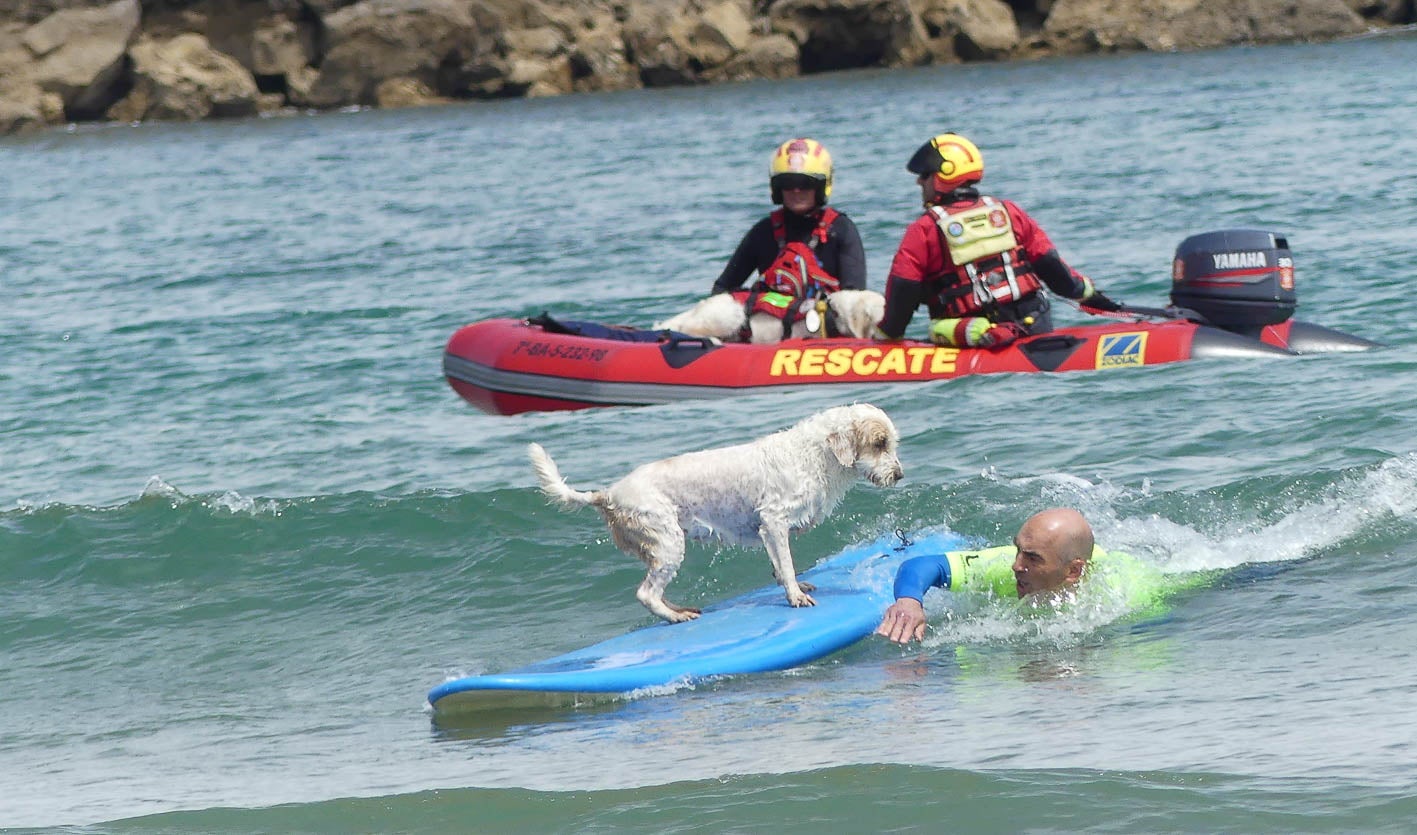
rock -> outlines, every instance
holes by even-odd
[[[519,53],[547,57],[567,52],[567,43],[560,29],[550,26],[543,26],[530,29],[519,29],[509,30],[503,33],[503,44],[511,54]]]
[[[522,57],[511,58],[509,70],[504,81],[507,91],[513,95],[532,97],[543,97],[563,94],[572,91],[572,76],[569,59],[563,56],[546,59]]]
[[[642,0],[628,9],[623,28],[627,53],[632,59],[645,86],[667,86],[691,84],[742,76],[751,61],[737,61],[730,70],[727,66],[758,41],[748,0],[722,0],[701,8],[696,3],[682,6]],[[759,52],[756,59],[761,62],[768,54]]]
[[[481,6],[494,18],[509,28],[525,29],[556,25],[560,23],[564,14],[563,10],[537,0],[480,0]],[[572,0],[572,8],[581,4]]]
[[[447,103],[449,100],[436,94],[430,87],[418,79],[404,77],[385,79],[376,89],[375,96],[377,107],[388,109],[434,105]]]
[[[1020,30],[1011,7],[1002,0],[921,0],[916,7],[928,37],[930,51],[936,62],[956,60],[974,61],[1007,58],[1020,46]]]
[[[27,78],[29,65],[33,63],[33,56],[23,44],[21,39],[26,27],[16,23],[0,23],[0,80],[18,80],[22,75]]]
[[[456,0],[364,0],[325,17],[327,50],[319,69],[319,75],[309,90],[294,103],[323,108],[374,103],[378,84],[392,78],[412,78],[443,94],[496,93],[506,69],[496,52],[496,40],[505,27],[486,4]]]
[[[140,19],[140,10],[137,0],[119,0],[109,5],[95,8],[58,11],[25,30],[19,40],[34,60],[16,74],[27,79],[44,91],[57,94],[62,100],[66,111],[74,118],[89,118],[99,115],[111,100],[113,87],[119,81],[124,65],[124,54],[137,32]]]
[[[250,73],[232,57],[213,50],[204,36],[189,33],[164,41],[143,38],[131,49],[134,83],[129,95],[109,109],[108,118],[121,121],[156,120],[195,120],[210,117],[253,116],[257,111],[258,89]]]
[[[632,89],[641,86],[638,71],[628,59],[620,25],[611,15],[604,15],[592,19],[586,27],[575,32],[575,39],[569,55],[574,91]]]
[[[146,9],[136,0],[0,0],[0,131],[26,130],[67,119],[198,118],[282,109],[283,104],[322,109],[361,104],[402,107],[466,98],[555,95],[572,92],[773,78],[833,70],[1109,51],[1201,49],[1233,44],[1328,39],[1361,33],[1370,25],[1413,23],[1413,0],[965,0],[146,0]],[[244,75],[231,69],[231,58],[245,67]],[[205,36],[202,48],[184,37]]]
[[[700,80],[698,68],[692,65],[690,57],[680,44],[684,32],[691,24],[679,9],[648,2],[640,2],[630,7],[623,25],[624,39],[629,57],[633,62],[644,85],[654,87],[694,84]]]
[[[1043,30],[1051,48],[1062,53],[1132,50],[1168,51],[1210,48],[1243,43],[1287,41],[1337,37],[1365,31],[1362,19],[1341,0],[1144,0],[1123,4],[1105,0],[1056,0]]]
[[[309,94],[319,76],[318,71],[311,67],[305,67],[287,74],[286,79],[287,88],[286,93],[287,102],[292,105],[302,104],[309,101]]]
[[[254,75],[269,76],[288,76],[311,64],[311,55],[296,24],[283,16],[276,16],[261,21],[252,32],[249,68]]]
[[[33,82],[11,79],[0,80],[0,135],[6,135],[37,131],[64,121],[63,101],[57,94],[43,91]]]
[[[1030,33],[1039,31],[1054,4],[1054,0],[1015,0],[1009,4],[1021,33]]]
[[[706,79],[713,82],[736,81],[746,81],[756,79],[778,79],[794,77],[800,74],[799,63],[800,54],[796,42],[790,37],[780,34],[770,34],[753,40],[744,51],[736,55],[721,67],[717,68],[706,74]]]
[[[0,18],[17,22],[22,28],[38,22],[60,10],[87,8],[105,5],[104,0],[0,0]]]
[[[1413,22],[1414,10],[1409,0],[1346,0],[1347,5],[1364,19],[1380,21],[1389,24],[1401,24]]]
[[[281,112],[287,110],[284,94],[275,93],[260,93],[256,99],[256,110],[258,114],[264,115]]]
[[[906,0],[782,0],[771,7],[769,15],[772,30],[792,37],[800,49],[801,72],[810,73],[862,67],[915,65],[926,62],[930,55],[924,25]]]
[[[715,67],[724,64],[734,55],[747,47],[754,35],[746,4],[730,0],[726,0],[704,10],[697,20],[692,22],[686,35],[688,52],[706,67]]]

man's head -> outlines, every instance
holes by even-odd
[[[984,170],[981,152],[971,141],[958,134],[947,132],[934,137],[921,146],[907,163],[907,170],[916,175],[922,191],[922,200],[927,206],[958,189],[977,184],[982,178]]]
[[[1013,566],[1019,596],[1058,590],[1076,584],[1081,578],[1094,548],[1094,537],[1090,526],[1080,512],[1068,508],[1055,508],[1040,512],[1026,520],[1013,540],[1018,551]]]

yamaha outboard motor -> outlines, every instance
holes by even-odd
[[[1206,324],[1249,336],[1257,336],[1264,326],[1282,323],[1291,317],[1296,307],[1293,259],[1285,237],[1267,231],[1238,229],[1203,233],[1186,238],[1177,248],[1173,268],[1172,305],[1198,313]]]

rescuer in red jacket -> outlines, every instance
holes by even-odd
[[[1094,310],[1115,312],[1122,307],[1097,290],[1090,279],[1066,265],[1043,230],[1014,202],[983,195],[974,187],[983,178],[982,154],[971,141],[955,133],[943,133],[924,143],[906,165],[919,182],[926,212],[908,227],[895,255],[887,281],[885,314],[878,326],[877,338],[892,340],[902,338],[916,308],[924,303],[930,314],[930,341],[956,347],[1003,347],[1024,336],[1048,332],[1053,328],[1045,288]]]

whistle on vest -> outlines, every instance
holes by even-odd
[[[827,302],[825,297],[818,297],[807,310],[804,316],[804,323],[808,336],[824,336],[822,331],[827,311]]]

